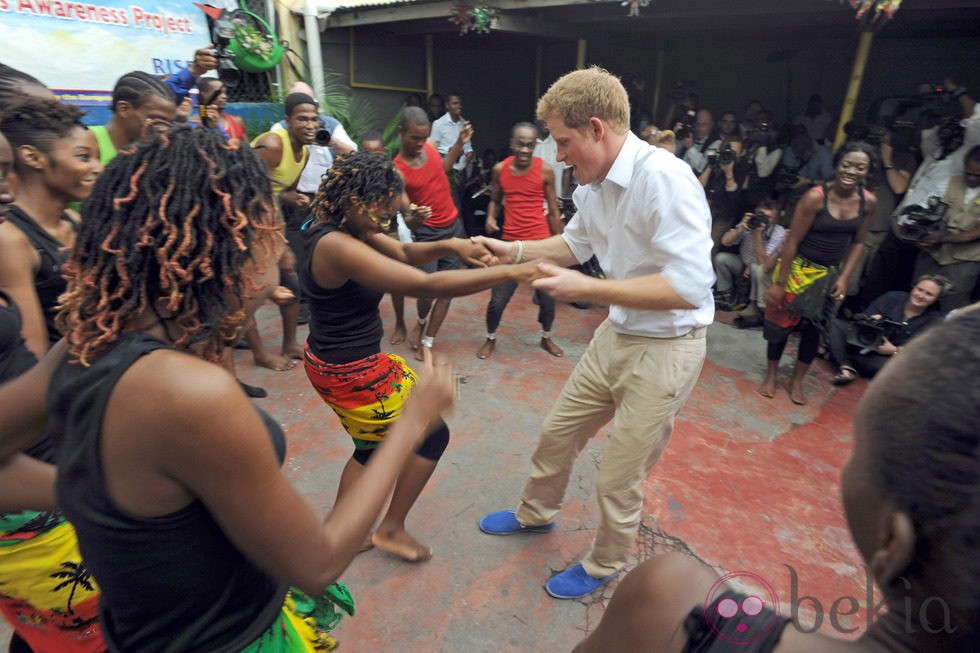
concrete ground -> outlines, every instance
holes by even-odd
[[[486,512],[515,507],[522,490],[540,423],[606,312],[601,306],[582,310],[564,304],[558,307],[554,339],[565,349],[565,358],[553,358],[538,347],[539,331],[529,289],[521,288],[506,311],[494,355],[486,361],[474,356],[485,335],[484,314],[490,291],[455,300],[436,343],[436,350],[450,355],[461,378],[461,398],[450,420],[452,443],[409,519],[409,530],[435,550],[431,561],[411,565],[375,549],[358,556],[343,576],[356,601],[357,615],[344,619],[334,633],[347,653],[399,651],[456,653],[568,651],[597,625],[619,579],[583,600],[561,601],[550,598],[541,587],[548,577],[578,561],[590,545],[598,519],[593,489],[608,425],[578,459],[554,533],[496,538],[479,532],[476,521]],[[862,380],[841,389],[829,385],[830,367],[818,359],[806,381],[807,406],[794,406],[783,387],[773,400],[754,392],[765,368],[765,349],[760,329],[741,331],[730,326],[732,314],[720,313],[708,333],[708,357],[694,393],[678,417],[671,443],[646,483],[645,512],[630,567],[656,553],[674,550],[696,557],[722,574],[744,572],[739,580],[759,588],[761,579],[786,615],[796,614],[790,603],[803,603],[800,628],[863,632],[873,598],[842,514],[837,477],[851,447],[851,416],[866,385]],[[256,401],[283,424],[290,444],[285,471],[318,513],[331,508],[340,473],[353,448],[337,419],[312,390],[301,365],[282,373],[252,366],[250,351],[234,352],[240,379],[267,388],[270,397]],[[267,344],[278,348],[278,312],[270,305],[259,311],[259,324]],[[833,622],[824,613],[844,596],[855,600],[837,604],[857,613]],[[387,340],[393,323],[390,301],[382,304]],[[792,366],[792,344],[779,371],[786,379]],[[412,350],[404,344],[388,348],[412,361]],[[406,309],[409,325],[416,319],[414,300]]]
[[[453,441],[410,517],[408,528],[436,552],[431,561],[410,565],[376,549],[358,556],[343,577],[358,603],[356,616],[344,619],[335,633],[345,652],[405,651],[450,653],[568,651],[596,626],[617,584],[615,580],[587,599],[558,602],[541,588],[547,578],[578,561],[590,545],[598,518],[593,489],[608,425],[579,458],[553,534],[494,537],[479,532],[476,521],[487,512],[515,506],[522,490],[540,423],[606,311],[559,305],[554,337],[567,354],[558,360],[538,348],[537,307],[530,302],[530,290],[520,289],[506,311],[494,355],[486,361],[474,356],[485,335],[484,314],[490,291],[455,300],[436,342],[436,350],[450,355],[462,381],[461,398],[449,421]],[[708,333],[708,357],[694,393],[678,417],[671,444],[646,483],[645,512],[631,565],[661,551],[681,550],[725,574],[742,571],[764,580],[790,615],[789,603],[807,595],[799,625],[808,630],[821,617],[823,630],[833,632],[831,621],[821,616],[841,597],[854,597],[858,613],[838,620],[839,629],[864,630],[868,603],[867,580],[849,536],[839,500],[838,474],[851,448],[851,416],[866,385],[862,380],[841,389],[830,386],[830,365],[818,359],[806,381],[807,407],[792,404],[784,388],[771,400],[754,392],[765,368],[765,348],[760,329],[741,331],[729,326],[732,314],[720,313]],[[267,387],[271,396],[258,402],[282,422],[290,442],[286,472],[319,512],[330,508],[341,469],[353,448],[335,416],[312,391],[301,367],[281,373],[252,367],[249,352],[236,351],[240,378]],[[268,343],[276,343],[278,315],[263,308],[261,324]],[[394,325],[389,301],[382,303],[387,339]],[[407,343],[388,348],[412,361]],[[786,379],[793,365],[788,352],[780,371]],[[410,326],[417,314],[411,299],[405,312]]]

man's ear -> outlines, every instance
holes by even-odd
[[[597,142],[601,140],[606,129],[605,123],[600,119],[594,116],[589,119],[589,125],[588,127],[590,134]]]
[[[124,100],[120,100],[116,102],[114,113],[118,116],[123,119],[127,118],[132,115],[132,114],[135,109],[129,101]]]
[[[47,164],[47,156],[34,145],[25,144],[17,147],[16,152],[17,158],[26,166],[35,170],[43,170]]]
[[[892,506],[882,518],[878,536],[877,547],[871,557],[869,564],[875,579],[881,588],[887,588],[912,564],[915,554],[917,536],[911,515]]]

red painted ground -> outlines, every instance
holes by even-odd
[[[555,359],[538,348],[536,313],[528,292],[519,290],[505,314],[494,356],[483,362],[474,356],[484,337],[483,313],[489,292],[455,301],[435,348],[451,355],[463,380],[461,400],[450,422],[454,439],[410,519],[409,529],[436,549],[433,560],[417,565],[404,563],[376,550],[359,556],[344,576],[357,601],[358,615],[341,623],[336,633],[345,651],[569,651],[599,620],[616,582],[584,601],[555,601],[541,589],[548,576],[576,562],[592,542],[597,512],[592,494],[605,431],[580,456],[555,533],[544,536],[490,537],[479,532],[475,522],[484,513],[517,504],[540,422],[605,311],[558,306],[555,339],[566,349],[566,358]],[[851,447],[851,414],[866,385],[861,381],[842,389],[831,388],[827,363],[818,360],[807,382],[808,407],[794,406],[783,389],[774,399],[764,399],[753,391],[764,370],[764,344],[759,330],[739,331],[720,321],[709,330],[709,356],[694,394],[680,415],[670,446],[647,482],[646,514],[636,549],[638,561],[657,551],[682,548],[724,573],[748,570],[772,585],[787,615],[796,574],[796,596],[811,596],[826,609],[841,596],[853,596],[862,608],[843,625],[864,628],[867,585],[840,509],[838,475]],[[285,425],[291,444],[286,470],[319,511],[329,507],[350,446],[333,415],[313,394],[301,369],[280,373],[252,368],[249,352],[235,352],[242,379],[266,386],[272,396],[260,402]],[[270,308],[261,313],[264,332],[272,343],[276,316]],[[391,333],[392,315],[387,300],[383,306],[387,333]],[[812,610],[803,609],[802,626],[812,624]],[[412,360],[407,344],[390,348]],[[409,324],[415,319],[414,301],[407,308]]]

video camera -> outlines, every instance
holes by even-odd
[[[869,316],[857,315],[848,325],[846,339],[847,343],[863,349],[875,350],[884,343],[885,338],[891,339],[906,324],[884,318],[876,319]]]
[[[937,196],[933,196],[927,199],[927,206],[911,205],[904,208],[896,220],[896,224],[898,228],[896,235],[900,240],[910,243],[916,243],[934,239],[947,232],[946,215],[950,206]]]
[[[234,87],[241,81],[242,73],[233,62],[234,56],[227,47],[235,36],[235,29],[233,21],[234,12],[223,11],[219,17],[213,21],[211,28],[211,37],[215,47],[213,54],[218,59],[217,73],[220,80],[228,87]]]

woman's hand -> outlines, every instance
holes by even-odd
[[[416,419],[429,425],[420,433],[420,441],[425,438],[446,412],[450,411],[456,400],[456,384],[451,361],[448,357],[433,353],[431,347],[423,347],[423,368],[419,376],[419,381],[414,388],[403,410],[401,418]]]
[[[453,238],[454,249],[463,261],[468,265],[476,267],[488,267],[488,262],[493,257],[492,253],[482,244],[469,239]]]
[[[837,301],[841,301],[846,297],[847,284],[847,280],[842,277],[839,277],[834,284],[829,294]]]
[[[766,292],[764,296],[764,300],[767,307],[776,307],[784,300],[786,292],[785,287],[777,284],[773,283]]]
[[[877,353],[884,356],[892,356],[898,353],[899,347],[894,344],[887,339],[887,337],[883,337],[883,342],[876,350]]]

